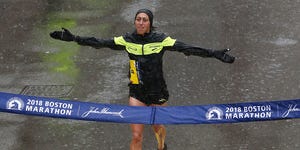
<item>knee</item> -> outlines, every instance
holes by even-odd
[[[143,134],[138,132],[133,132],[132,135],[132,141],[134,141],[136,143],[142,142],[143,138]]]
[[[157,132],[161,132],[166,129],[165,128],[163,125],[153,125],[152,127],[155,133],[156,132],[157,134]]]

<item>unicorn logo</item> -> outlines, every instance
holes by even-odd
[[[206,119],[209,120],[222,120],[223,116],[223,111],[217,107],[213,107],[209,109],[208,110],[206,114]]]
[[[7,109],[14,110],[23,110],[24,106],[24,104],[23,100],[17,97],[14,97],[12,98],[7,101],[7,106],[6,104]]]

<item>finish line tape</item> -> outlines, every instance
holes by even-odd
[[[187,106],[150,107],[141,107],[121,105],[104,104],[69,100],[62,100],[58,99],[23,95],[0,92],[0,111],[4,112],[29,115],[69,119],[106,122],[125,123],[152,124],[206,124],[229,123],[247,122],[256,121],[264,121],[300,118],[300,99],[279,101],[257,102],[226,104],[205,105]]]

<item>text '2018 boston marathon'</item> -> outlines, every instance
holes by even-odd
[[[235,107],[226,107],[226,111],[225,118],[228,119],[233,119],[256,118],[256,119],[263,118],[271,118],[272,116],[272,109],[270,105],[262,105],[260,106],[253,106]]]
[[[56,102],[50,101],[44,101],[40,100],[28,99],[27,103],[26,104],[25,110],[28,112],[32,112],[45,113],[49,114],[62,115],[71,116],[72,112],[73,104],[69,103]]]

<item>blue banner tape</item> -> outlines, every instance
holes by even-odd
[[[0,111],[4,112],[38,116],[71,119],[91,121],[126,123],[151,124],[206,124],[229,123],[276,120],[287,119],[300,118],[300,99],[292,100],[261,102],[238,103],[230,104],[201,105],[191,106],[179,106],[157,107],[141,107],[121,105],[104,104],[69,100],[62,100],[58,99],[23,95],[0,92]]]

